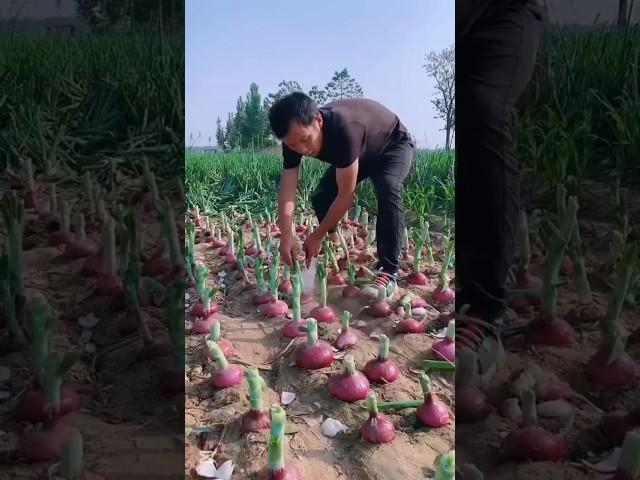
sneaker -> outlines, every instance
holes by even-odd
[[[481,384],[488,384],[495,374],[497,369],[503,360],[505,355],[502,340],[503,324],[502,319],[497,319],[491,322],[472,316],[468,315],[464,306],[462,311],[456,315],[456,349],[468,348],[477,355],[479,380]]]
[[[377,298],[380,286],[386,288],[386,295],[389,300],[396,294],[398,289],[397,280],[397,274],[390,274],[379,270],[375,272],[370,272],[371,279],[362,289],[362,293],[367,297],[373,299]]]

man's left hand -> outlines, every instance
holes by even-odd
[[[303,247],[305,252],[306,258],[305,257],[306,266],[309,267],[312,259],[318,256],[322,245],[322,237],[318,236],[316,232],[312,232],[307,238],[304,242]]]

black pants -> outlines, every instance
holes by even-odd
[[[400,134],[398,138],[390,143],[379,157],[360,166],[358,174],[358,183],[367,179],[371,179],[376,194],[378,207],[376,230],[377,253],[379,260],[376,268],[393,275],[398,271],[403,232],[405,224],[405,215],[402,194],[403,185],[411,167],[415,151],[415,146],[412,140],[405,134]],[[312,205],[320,222],[326,215],[337,195],[338,189],[336,179],[336,167],[330,167],[324,174],[311,198]]]
[[[502,2],[475,2],[475,11],[465,10],[466,25],[456,25],[460,35],[456,44],[456,252],[457,307],[470,304],[472,313],[490,321],[503,313],[506,302],[505,284],[514,253],[520,197],[519,178],[513,134],[515,114],[514,105],[532,76],[543,20],[540,9],[535,1],[519,0],[506,0]]]

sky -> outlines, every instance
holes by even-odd
[[[337,70],[347,69],[363,88],[364,96],[380,102],[395,112],[416,138],[421,148],[434,148],[444,145],[443,121],[436,119],[430,100],[434,92],[433,83],[423,68],[425,56],[429,51],[439,51],[453,44],[455,36],[455,8],[452,0],[326,0],[323,4],[288,0],[269,2],[262,0],[247,0],[240,2],[229,0],[187,0],[186,5],[186,77],[185,82],[186,133],[188,145],[206,146],[210,135],[214,145],[217,116],[225,123],[229,112],[235,111],[236,98],[247,95],[251,82],[257,83],[263,96],[276,91],[278,82],[295,80],[307,91],[315,84],[322,88]],[[200,141],[189,143],[190,134],[195,139],[201,131]]]

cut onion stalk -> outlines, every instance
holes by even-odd
[[[507,460],[526,461],[562,461],[568,458],[568,449],[564,439],[538,426],[535,395],[532,390],[524,390],[521,396],[521,402],[523,417],[523,422],[520,428],[509,433],[502,442],[501,449]]]
[[[604,417],[602,423],[604,431],[608,439],[616,446],[621,445],[626,434],[630,431],[640,428],[640,388],[635,393],[634,401],[629,412],[623,411],[615,411],[608,414]]]
[[[447,249],[441,270],[438,276],[438,285],[432,295],[433,299],[438,303],[445,304],[453,303],[455,299],[455,292],[449,286],[448,270],[451,266],[452,259],[455,247],[455,243],[449,239],[447,241]]]
[[[456,355],[455,348],[455,320],[448,323],[445,338],[437,342],[432,345],[432,357],[438,360],[446,360],[455,364]]]
[[[253,297],[252,301],[254,305],[263,305],[268,303],[272,300],[272,296],[267,289],[264,277],[264,257],[258,257],[256,261],[255,266],[254,272],[257,284],[257,294]]]
[[[344,359],[344,367],[343,371],[332,375],[329,380],[329,391],[331,395],[346,402],[353,402],[363,400],[367,397],[370,390],[370,384],[366,376],[357,371],[353,355],[347,354]]]
[[[459,355],[455,380],[456,402],[455,407],[456,421],[465,422],[475,422],[483,419],[487,417],[491,411],[487,396],[478,386],[478,360],[475,352],[468,348],[462,348]]]
[[[60,225],[60,219],[58,213],[58,207],[56,186],[53,182],[49,186],[49,195],[47,199],[47,208],[39,214],[38,220],[40,224],[44,225],[46,230],[49,232],[53,232],[59,229]]]
[[[391,383],[397,380],[400,376],[400,371],[396,362],[390,359],[389,358],[389,346],[390,348],[389,338],[385,335],[380,335],[380,342],[379,353],[377,357],[368,361],[365,366],[364,373],[371,383],[386,384]]]
[[[280,258],[277,252],[270,268],[270,293],[271,299],[269,303],[262,305],[262,313],[271,318],[284,316],[288,311],[288,305],[283,301],[278,299],[278,288],[279,266]]]
[[[271,430],[268,451],[268,465],[266,471],[261,472],[258,480],[303,480],[302,474],[297,466],[291,462],[285,462],[285,444],[286,414],[284,409],[279,406],[275,406],[270,409],[271,419]]]
[[[183,396],[185,389],[185,379],[184,375],[185,361],[185,336],[184,305],[185,287],[183,281],[176,281],[171,284],[167,290],[166,304],[169,334],[172,350],[171,360],[169,364],[162,373],[160,380],[160,388],[163,393],[170,395],[178,395]],[[220,352],[223,358],[225,356]]]
[[[209,274],[208,268],[203,264],[199,263],[196,267],[195,275],[196,283],[196,288],[201,301],[192,308],[191,313],[196,317],[205,317],[211,314],[216,314],[220,307],[215,303],[211,301],[211,297],[207,289],[206,284]],[[205,306],[205,297],[209,297],[210,302],[209,307]]]
[[[367,310],[367,315],[377,318],[381,318],[390,316],[394,312],[387,300],[387,295],[386,288],[381,285],[378,289],[378,294],[377,299],[372,302],[369,306]]]
[[[542,279],[531,275],[529,271],[531,256],[531,250],[529,228],[529,221],[525,210],[521,210],[519,218],[519,264],[515,274],[516,280],[514,288],[526,292],[521,296],[514,298],[511,303],[512,308],[521,311],[530,305],[536,306],[540,306],[540,294],[542,290]]]
[[[36,185],[32,163],[30,159],[25,159],[24,164],[27,187],[23,195],[24,207],[28,209],[38,209],[41,198],[41,186],[37,184]]]
[[[382,444],[391,442],[395,437],[395,426],[386,416],[378,411],[377,404],[377,400],[375,392],[371,391],[367,398],[367,405],[369,413],[369,418],[362,424],[360,431],[362,439],[370,443],[377,444]]]
[[[629,431],[626,436],[623,443],[617,470],[611,480],[636,480],[640,478],[640,432],[633,431]]]
[[[288,265],[284,265],[283,270],[283,276],[281,281],[278,287],[279,291],[285,294],[291,294],[293,289],[292,283],[290,277],[290,269]]]
[[[619,325],[621,313],[634,271],[634,266],[638,259],[638,246],[629,243],[625,249],[623,257],[617,268],[618,275],[609,299],[607,315],[600,321],[601,337],[601,344],[598,350],[589,360],[587,364],[587,372],[591,381],[600,386],[622,386],[637,385],[640,381],[640,367],[636,361],[631,358],[625,350],[625,341]]]
[[[118,274],[115,229],[114,219],[108,219],[105,225],[106,232],[105,239],[105,245],[103,258],[104,266],[104,273],[99,274],[96,280],[96,294],[111,297],[121,296],[123,292],[122,280]]]
[[[347,272],[348,276],[347,285],[343,288],[342,293],[342,297],[349,299],[354,299],[360,297],[360,288],[356,286],[356,270],[354,265],[350,264],[347,268]]]
[[[341,330],[334,344],[337,349],[341,350],[345,350],[354,346],[358,343],[358,337],[353,331],[350,327],[351,314],[349,311],[343,311]]]
[[[231,341],[221,336],[221,325],[219,321],[213,321],[210,332],[205,341],[205,347],[203,352],[206,359],[212,359],[210,350],[207,345],[206,341],[212,341],[216,343],[221,349],[226,358],[234,354],[234,347]]]
[[[69,205],[65,200],[61,200],[60,205],[60,216],[61,224],[59,230],[50,234],[48,241],[49,246],[68,245],[74,242],[76,236],[71,232],[70,217],[70,209]]]
[[[346,283],[344,278],[340,272],[340,268],[337,261],[335,254],[334,248],[332,243],[325,239],[324,244],[324,250],[326,257],[327,255],[328,262],[331,266],[330,274],[327,281],[329,285],[340,286]]]
[[[422,374],[420,380],[421,387],[424,397],[424,403],[417,408],[417,418],[423,425],[434,428],[439,428],[450,423],[450,415],[447,407],[432,391],[432,387],[430,379],[426,374]]]
[[[428,279],[425,274],[421,272],[422,250],[426,241],[426,237],[428,232],[424,225],[420,230],[414,230],[415,234],[414,235],[415,248],[412,273],[407,278],[407,283],[411,285],[422,286],[428,285]]]
[[[240,420],[243,433],[256,432],[270,428],[271,422],[269,415],[263,408],[263,400],[262,395],[265,384],[256,367],[251,367],[247,369],[247,380],[249,388],[249,396],[250,406],[249,410],[242,415]]]
[[[365,244],[363,249],[358,256],[356,260],[361,263],[365,264],[375,261],[375,256],[373,253],[373,244],[375,240],[375,230],[368,230],[365,237]]]
[[[317,273],[320,283],[320,304],[310,312],[310,316],[314,318],[319,322],[328,323],[335,323],[337,320],[337,316],[331,307],[327,306],[327,273],[325,265],[322,263],[317,263]]]
[[[253,240],[253,244],[246,250],[246,255],[253,257],[264,255],[264,251],[262,245],[261,239],[260,237],[258,225],[254,224],[252,228]]]
[[[243,381],[244,373],[244,369],[239,365],[229,363],[219,345],[211,340],[207,340],[207,345],[210,350],[211,356],[214,360],[217,367],[212,374],[212,382],[215,388],[221,389],[233,387],[238,385]]]
[[[402,320],[397,324],[396,329],[396,333],[419,334],[424,333],[426,328],[425,323],[417,320],[413,317],[412,310],[410,301],[404,304],[404,316]]]
[[[292,275],[293,286],[292,305],[293,317],[290,321],[286,323],[282,330],[284,335],[289,338],[294,338],[306,335],[304,331],[306,324],[301,318],[301,302],[300,298],[301,292],[301,286],[299,274],[297,272]]]
[[[234,236],[234,232],[231,230],[229,233],[229,237],[228,249],[226,253],[224,258],[225,264],[229,265],[233,269],[237,268],[237,258],[236,253]]]
[[[175,219],[175,215],[172,207],[168,200],[163,198],[161,201],[160,216],[162,225],[169,248],[169,257],[171,266],[171,270],[169,271],[158,280],[167,285],[177,279],[182,281],[186,272],[185,258],[182,252],[181,242],[179,238]],[[190,263],[195,262],[195,257],[189,259]],[[195,283],[195,279],[190,278],[190,282]],[[186,232],[187,225],[184,227]]]
[[[571,236],[576,221],[577,201],[575,197],[570,197],[567,202],[567,207],[561,219],[560,228],[550,225],[552,232],[549,238],[547,248],[547,262],[543,281],[542,300],[542,316],[529,324],[527,333],[529,340],[535,344],[563,347],[569,346],[573,343],[575,336],[574,330],[569,323],[557,315],[557,289],[559,285],[559,268],[567,243]]]
[[[436,460],[436,466],[434,480],[455,480],[456,469],[455,458],[455,450],[452,450],[438,456]],[[462,477],[466,480],[484,480],[482,473],[475,469],[475,472],[469,468],[469,464],[466,464],[466,469],[463,467],[464,476]]]
[[[211,249],[218,249],[227,246],[227,242],[219,236],[219,231],[214,225],[211,237],[208,240],[211,246]]]
[[[69,259],[73,260],[81,258],[89,257],[98,253],[100,249],[98,244],[93,241],[88,239],[85,232],[85,216],[81,213],[77,213],[76,238],[72,243],[66,244],[64,256]]]
[[[298,367],[308,370],[313,370],[325,368],[331,366],[334,360],[332,346],[324,341],[318,339],[317,322],[314,318],[309,318],[305,329],[307,337],[306,342],[298,346],[295,352],[295,362]]]

